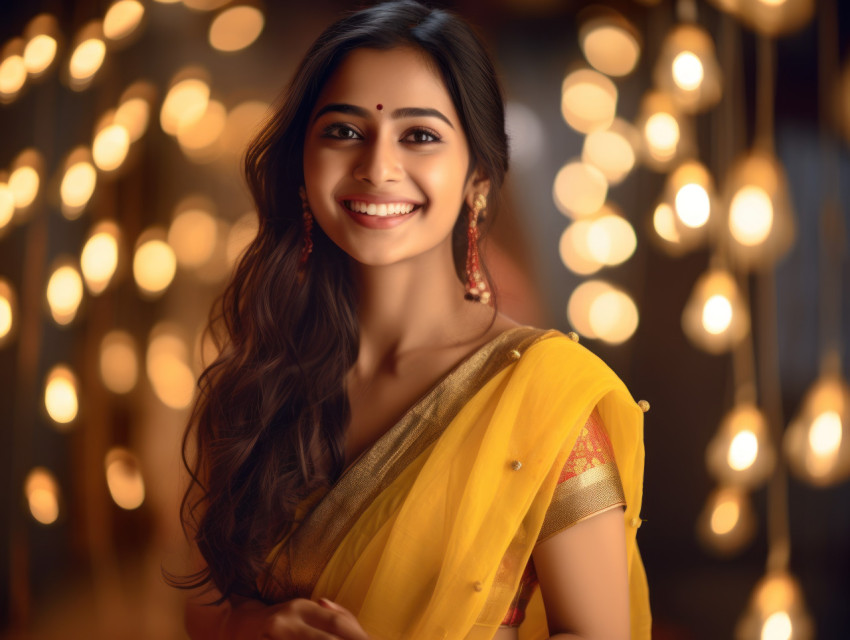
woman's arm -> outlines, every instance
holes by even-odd
[[[537,545],[533,552],[533,560],[541,589],[551,637],[575,640],[626,640],[630,637],[629,614],[629,594],[625,534],[622,508],[612,508],[578,523],[554,535]]]
[[[187,598],[184,609],[186,629],[191,640],[368,640],[368,636],[359,624],[354,615],[341,606],[326,600],[315,602],[305,599],[297,599],[274,605],[266,605],[259,601],[243,598],[228,600],[219,605],[205,604],[215,601],[220,595],[215,589],[198,596]]]

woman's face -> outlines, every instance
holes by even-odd
[[[464,202],[471,205],[476,190],[486,193],[486,182],[467,177],[470,158],[466,138],[452,101],[438,73],[426,61],[423,54],[407,47],[388,50],[358,49],[349,54],[322,90],[309,123],[304,146],[304,177],[309,204],[319,225],[338,246],[360,263],[374,266],[387,265],[418,256],[450,242],[452,229]]]

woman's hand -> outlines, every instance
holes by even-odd
[[[266,605],[259,601],[247,599],[235,599],[216,606],[202,604],[193,599],[186,602],[186,627],[192,640],[210,640],[214,638],[230,640],[368,640],[368,636],[352,613],[340,605],[324,599],[317,602],[305,599],[297,599],[274,605]]]

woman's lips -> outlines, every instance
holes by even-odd
[[[352,218],[356,222],[365,227],[375,229],[385,229],[395,227],[410,219],[422,206],[409,202],[394,201],[384,202],[367,201],[359,198],[352,198],[339,200],[340,205]]]

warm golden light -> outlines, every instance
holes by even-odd
[[[15,210],[15,197],[14,193],[7,183],[0,182],[0,232],[10,223],[14,216]]]
[[[226,4],[231,0],[183,0],[183,3],[187,8],[198,11],[211,11],[220,8]],[[178,0],[168,0],[171,1],[180,1]]]
[[[764,190],[755,186],[745,186],[735,193],[732,199],[729,212],[729,228],[732,235],[740,244],[747,246],[754,246],[763,243],[770,233],[773,220],[773,208],[770,197]]]
[[[673,220],[682,248],[693,248],[706,241],[711,220],[713,207],[717,197],[714,188],[714,180],[705,166],[693,159],[680,163],[669,176],[665,185],[663,201],[672,204],[676,215]]]
[[[600,170],[611,185],[618,184],[630,173],[636,162],[636,147],[639,141],[639,136],[631,124],[616,118],[609,129],[594,131],[587,135],[583,146],[582,157],[583,162],[594,166]]]
[[[215,100],[209,100],[205,111],[200,118],[191,122],[178,125],[177,140],[186,155],[197,162],[208,162],[216,158],[221,150],[220,140],[225,128],[227,117],[227,112],[223,105]]]
[[[613,266],[623,263],[634,253],[637,243],[636,235],[632,226],[623,216],[612,213],[605,213],[591,222],[587,235],[587,242],[590,254],[600,263],[609,266]]]
[[[741,471],[751,467],[757,458],[759,446],[757,437],[752,431],[744,430],[734,436],[730,446],[727,461],[730,467],[736,471]]]
[[[586,133],[599,129],[604,129],[610,126],[614,119],[616,111],[618,92],[613,82],[605,76],[595,71],[588,69],[580,69],[569,74],[565,79],[562,85],[562,94],[561,109],[563,117],[568,124],[579,132]]]
[[[594,302],[603,294],[614,289],[610,284],[601,280],[587,280],[575,288],[568,301],[567,310],[567,317],[572,328],[581,335],[588,338],[597,338],[590,321],[590,310]]]
[[[143,98],[132,98],[123,102],[116,111],[114,117],[114,123],[123,127],[128,133],[130,142],[134,142],[140,138],[144,133],[148,125],[150,108],[148,102]]]
[[[583,162],[575,161],[567,164],[558,171],[553,187],[553,195],[555,203],[559,210],[569,217],[578,218],[590,215],[598,211],[604,203],[607,195],[608,184],[603,174],[596,168]]]
[[[103,32],[107,39],[114,40],[120,40],[132,34],[140,24],[143,17],[145,9],[141,2],[137,0],[118,0],[111,5],[104,16],[103,25]]]
[[[59,487],[53,475],[46,469],[42,467],[35,467],[28,474],[24,483],[24,492],[27,499],[30,512],[34,519],[43,524],[48,525],[54,523],[59,517]]]
[[[87,160],[81,160],[70,165],[65,172],[60,187],[60,195],[63,205],[63,214],[70,219],[77,218],[91,198],[94,193],[97,181],[97,173],[94,166]]]
[[[810,21],[814,12],[815,0],[740,0],[737,15],[743,22],[761,33],[774,37],[794,32],[802,27]]]
[[[71,56],[69,64],[69,72],[72,79],[79,82],[84,82],[90,79],[95,75],[102,65],[105,58],[106,48],[104,41],[99,38],[90,38],[80,43],[74,50]]]
[[[163,130],[170,135],[176,135],[181,127],[188,127],[202,118],[207,110],[210,91],[209,85],[203,80],[195,77],[189,77],[174,84],[164,99],[160,114],[160,122]]]
[[[728,350],[746,336],[749,331],[749,313],[733,276],[723,269],[711,269],[698,279],[689,298],[682,315],[682,327],[687,337],[697,346],[711,353],[721,353]]]
[[[101,379],[107,389],[117,394],[125,394],[129,392],[135,387],[138,376],[138,363],[136,345],[134,339],[129,333],[119,330],[113,330],[104,336],[101,342],[99,362]]]
[[[76,418],[78,411],[78,398],[76,378],[69,368],[63,365],[57,365],[48,373],[44,395],[44,404],[50,418],[60,427],[64,427],[70,423]]]
[[[577,220],[569,225],[561,236],[559,243],[559,254],[564,265],[571,271],[579,275],[588,275],[596,272],[603,266],[602,262],[594,258],[590,250],[588,236],[593,223],[589,220]]]
[[[52,63],[56,56],[58,45],[56,39],[49,35],[45,34],[38,34],[29,40],[25,46],[23,58],[27,72],[31,75],[36,76],[44,72]]]
[[[814,631],[811,619],[807,612],[802,592],[795,578],[783,570],[772,570],[756,585],[745,613],[736,626],[734,638],[761,640],[814,640]]]
[[[119,234],[117,226],[113,223],[107,222],[98,225],[84,245],[81,255],[81,270],[87,287],[92,294],[97,295],[103,292],[108,286],[117,269],[119,256],[118,249],[118,240]]]
[[[159,230],[151,230],[140,241],[136,250],[133,263],[133,271],[136,282],[140,289],[149,294],[158,294],[164,291],[171,283],[176,273],[176,259],[173,249],[164,241],[164,233]]]
[[[747,494],[739,488],[729,486],[716,489],[709,497],[698,519],[697,526],[698,539],[706,549],[718,555],[727,556],[737,553],[751,541],[755,532],[756,521]]]
[[[585,57],[594,68],[607,75],[620,77],[627,75],[633,71],[640,57],[641,49],[636,30],[620,16],[616,14],[616,18],[612,19],[607,16],[591,20],[582,25],[579,32],[579,41]]]
[[[638,325],[638,310],[633,300],[624,292],[613,289],[601,294],[594,299],[589,310],[589,321],[591,329],[598,338],[611,344],[621,344],[633,335]]]
[[[201,266],[211,258],[217,242],[218,228],[215,218],[210,214],[209,209],[195,208],[189,208],[180,212],[173,221],[168,232],[168,242],[174,250],[177,261],[182,267],[193,268]]]
[[[137,509],[143,504],[145,497],[145,488],[139,461],[131,452],[121,447],[115,447],[108,452],[105,458],[105,470],[108,489],[113,500],[120,508],[127,510]]]
[[[83,284],[81,276],[75,267],[66,264],[54,270],[49,279],[46,292],[47,300],[53,319],[60,325],[69,324],[75,317],[83,296]]]
[[[17,54],[13,54],[5,57],[0,64],[0,98],[4,101],[11,101],[23,87],[27,78],[27,68],[23,57]]]
[[[167,406],[173,409],[186,409],[191,403],[194,395],[195,379],[189,364],[188,348],[183,340],[169,327],[158,326],[154,328],[147,352],[147,373],[157,397]]]
[[[120,167],[126,158],[130,144],[130,135],[126,128],[119,124],[112,124],[101,129],[95,137],[92,148],[92,153],[95,165],[102,171],[112,171]]]
[[[709,196],[704,186],[698,184],[690,183],[681,187],[676,194],[675,199],[675,209],[679,218],[685,226],[692,228],[700,228],[708,222],[711,208]]]
[[[249,6],[235,6],[224,10],[214,19],[210,26],[209,33],[209,41],[212,47],[220,51],[231,52],[241,50],[251,45],[259,36],[264,28],[265,20],[263,13],[257,8]]]
[[[692,91],[698,88],[702,82],[704,77],[704,68],[699,58],[693,53],[689,51],[683,51],[674,58],[672,65],[673,78],[676,84],[682,89],[688,91]]]
[[[0,347],[2,347],[10,338],[17,322],[16,315],[14,291],[6,280],[0,278]]]
[[[816,417],[811,425],[808,438],[810,447],[815,454],[821,456],[827,456],[832,455],[837,451],[840,446],[842,438],[842,423],[840,415],[835,411],[825,411]]]
[[[644,136],[649,145],[650,151],[660,159],[667,159],[673,157],[680,138],[680,132],[677,119],[670,113],[661,112],[651,115],[647,120],[644,130]]]
[[[680,242],[679,234],[676,228],[674,217],[674,210],[669,204],[662,202],[655,209],[653,215],[653,226],[658,236],[665,241],[672,244],[676,244]]]
[[[766,419],[763,413],[753,403],[743,402],[735,405],[723,418],[717,432],[710,442],[706,450],[706,459],[707,467],[713,477],[723,484],[749,488],[754,488],[764,483],[772,472],[775,464],[775,452],[771,444]]]
[[[728,298],[721,294],[716,294],[707,299],[703,307],[702,323],[705,330],[712,335],[717,335],[722,333],[728,329],[732,321],[733,315],[732,305]]]
[[[760,636],[761,640],[791,640],[793,632],[791,620],[787,612],[783,611],[779,611],[773,613],[766,619]]]
[[[29,206],[36,199],[40,185],[40,178],[36,169],[31,166],[20,166],[11,173],[8,180],[8,186],[13,195],[16,209],[23,209]]]
[[[689,155],[694,145],[692,127],[668,94],[655,91],[646,92],[642,99],[635,124],[640,134],[642,159],[651,169],[665,172],[670,170],[676,161]]]
[[[227,152],[238,155],[243,152],[249,141],[267,115],[269,108],[268,103],[260,101],[246,101],[237,105],[228,112],[226,125],[223,137],[223,143]]]

